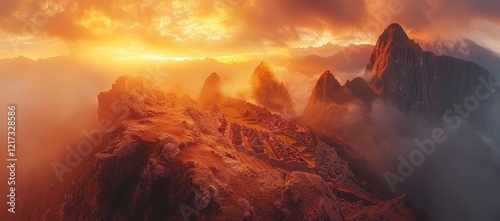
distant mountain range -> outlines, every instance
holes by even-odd
[[[349,45],[338,50],[332,55],[326,56],[322,56],[314,54],[301,57],[294,58],[288,63],[288,67],[292,70],[300,72],[305,74],[311,76],[324,72],[325,70],[329,70],[335,73],[349,73],[353,77],[357,77],[355,75],[363,71],[373,49],[373,45]]]
[[[463,41],[455,43],[450,47],[445,46],[444,43],[438,41],[433,43],[429,43],[423,42],[421,47],[427,50],[432,51],[437,54],[450,56],[462,59],[467,61],[471,61],[485,68],[493,74],[497,80],[500,80],[500,54],[484,47],[469,39],[464,39]]]
[[[292,50],[296,53],[292,54],[294,58],[290,61],[288,65],[291,69],[305,74],[311,76],[324,72],[325,70],[329,70],[337,74],[348,74],[353,78],[366,68],[366,64],[369,60],[375,46],[367,44],[357,45],[350,45],[343,47],[329,43],[317,48],[311,48],[301,49],[300,53],[296,52],[298,49]],[[473,62],[483,67],[493,74],[496,79],[500,81],[500,54],[496,52],[478,44],[470,39],[466,39],[450,44],[449,42],[437,41],[425,41],[416,39],[424,50],[433,52],[438,55],[445,55]]]

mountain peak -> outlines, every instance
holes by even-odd
[[[322,85],[326,88],[329,88],[340,87],[341,85],[332,73],[328,70],[322,74],[316,84],[316,88]]]
[[[322,75],[321,77],[327,77],[331,76],[334,77],[332,73],[331,74],[330,70],[326,70]]]
[[[250,84],[252,88],[253,97],[257,103],[273,111],[289,116],[295,115],[293,104],[291,97],[284,83],[279,81],[274,72],[271,66],[267,62],[263,61],[255,69],[252,75],[250,80]]]
[[[399,32],[404,32],[404,30],[400,24],[396,23],[393,23],[389,25],[386,29],[387,30],[391,30]]]
[[[341,104],[346,103],[353,98],[344,90],[339,82],[331,72],[327,70],[321,75],[313,89],[311,96],[302,116],[302,119],[307,122],[312,120],[320,114],[323,109],[327,106],[332,103]]]
[[[265,61],[262,61],[255,69],[253,75],[252,74],[252,79],[253,83],[256,83],[255,80],[260,79],[265,79],[274,81],[278,81],[273,69],[269,63]]]
[[[409,40],[409,39],[406,33],[402,27],[402,26],[397,23],[393,23],[387,27],[380,37],[380,38],[384,39],[383,37],[386,36],[388,37],[385,39],[403,40]]]
[[[380,78],[382,73],[388,68],[389,72],[394,72],[395,70],[403,68],[401,65],[405,64],[417,66],[422,65],[423,59],[423,51],[419,45],[413,40],[409,39],[402,27],[398,23],[393,23],[386,28],[384,32],[380,35],[374,48],[367,67],[367,72],[373,75],[367,76],[370,80],[372,85],[374,81]],[[395,62],[395,67],[390,67],[391,62]]]
[[[212,101],[216,101],[222,97],[222,94],[220,86],[221,84],[221,80],[218,74],[214,72],[206,78],[199,96],[199,100],[204,101],[210,100]]]
[[[215,72],[214,72],[206,79],[219,79],[220,81],[220,79],[219,75]]]
[[[413,49],[421,50],[420,46],[414,41],[409,38],[402,26],[397,23],[392,23],[392,24],[388,26],[380,36],[377,42],[376,47],[378,46],[383,47],[387,49],[391,49],[395,47],[403,47],[407,46],[415,48]],[[386,47],[389,46],[391,47]]]
[[[261,61],[261,62],[257,67],[256,69],[267,70],[272,70],[272,69],[269,63],[265,61]]]

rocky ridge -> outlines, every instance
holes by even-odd
[[[51,207],[44,213],[43,220],[177,220],[181,219],[214,220],[355,220],[344,216],[346,205],[364,210],[368,205],[349,202],[339,203],[343,200],[335,195],[324,180],[318,175],[302,172],[286,171],[268,166],[266,168],[258,167],[246,161],[249,156],[236,150],[232,145],[230,140],[217,131],[219,124],[218,113],[201,111],[197,107],[197,103],[189,98],[165,93],[142,78],[128,77],[120,77],[110,91],[99,93],[99,117],[102,124],[103,142],[87,165],[80,168],[76,179],[67,184],[71,189],[57,207]],[[393,213],[415,219],[414,207],[398,200],[389,201],[402,210]],[[392,213],[380,211],[387,217],[396,217]],[[261,166],[266,164],[260,161]]]

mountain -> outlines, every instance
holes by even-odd
[[[402,27],[398,24],[390,24],[379,38],[368,63],[366,77],[370,86],[383,98],[391,102],[404,112],[411,116],[437,120],[448,110],[464,103],[465,98],[474,94],[477,87],[484,81],[491,80],[492,74],[484,68],[474,63],[447,56],[438,56],[431,52],[425,51],[413,40],[409,39]],[[486,125],[492,115],[490,106],[494,106],[494,99],[490,99],[477,111],[473,111],[471,118],[477,125]]]
[[[330,71],[325,71],[320,77],[316,83],[315,87],[314,87],[307,105],[301,118],[306,122],[307,122],[313,119],[319,115],[324,109],[326,107],[332,103],[341,104],[347,103],[353,99],[353,98],[350,94],[346,92],[339,82],[335,77]]]
[[[211,75],[207,77],[203,85],[200,93],[198,99],[199,100],[204,102],[209,101],[216,101],[220,100],[222,96],[221,85],[221,80],[219,76],[215,73],[212,73]]]
[[[263,61],[256,67],[250,80],[250,84],[252,89],[252,93],[253,97],[257,103],[273,111],[289,116],[295,115],[294,106],[290,95],[286,87],[283,82],[279,82],[272,68],[267,62]]]
[[[355,97],[361,100],[366,103],[369,103],[374,100],[377,96],[377,94],[373,91],[369,85],[364,79],[360,77],[357,77],[351,80],[347,80],[343,87],[351,94]]]
[[[496,80],[500,80],[500,55],[489,49],[484,47],[469,39],[464,39],[449,46],[449,42],[437,41],[429,43],[425,42],[421,47],[427,50],[432,51],[440,55],[446,55],[462,59],[467,61],[471,61],[480,65],[489,71],[495,76]]]
[[[232,121],[222,114],[198,109],[195,101],[188,97],[164,92],[150,81],[140,77],[124,76],[117,79],[111,89],[98,95],[98,114],[102,127],[85,140],[91,147],[92,155],[83,148],[79,148],[70,157],[79,156],[79,163],[69,171],[60,166],[56,176],[62,179],[51,176],[45,180],[58,188],[57,192],[51,192],[37,210],[42,211],[36,219],[47,220],[292,220],[361,220],[367,217],[377,217],[372,220],[426,220],[426,213],[413,205],[407,195],[385,201],[375,197],[364,189],[365,182],[353,174],[346,162],[327,146],[328,151],[318,151],[318,156],[328,154],[332,156],[332,175],[340,178],[328,181],[311,169],[295,170],[297,162],[270,161],[267,154],[256,156],[248,153],[248,148],[239,148],[219,129]],[[234,104],[227,103],[231,108],[256,107],[243,101],[233,100]],[[232,131],[240,130],[242,121],[238,119]],[[40,183],[29,182],[34,186]],[[240,136],[246,136],[239,131]]]
[[[363,78],[357,77],[351,80],[347,80],[343,87],[330,71],[325,71],[320,77],[316,83],[315,87],[314,87],[307,105],[302,116],[302,120],[305,122],[309,122],[320,115],[325,109],[327,107],[332,104],[339,105],[343,105],[359,100],[365,103],[371,103],[376,97],[376,93],[370,88],[368,84]]]

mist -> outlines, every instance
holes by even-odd
[[[186,94],[193,99],[197,99],[203,83],[207,76],[214,72],[218,73],[222,80],[223,91],[227,96],[237,98],[250,98],[241,95],[247,90],[251,74],[260,61],[250,61],[242,63],[227,64],[221,63],[213,59],[201,59],[182,61],[173,61],[161,62],[151,61],[114,63],[112,66],[108,61],[102,62],[74,57],[58,57],[34,60],[22,57],[0,60],[0,92],[5,95],[0,102],[5,108],[10,104],[16,105],[17,118],[17,147],[16,151],[23,177],[30,177],[33,173],[39,173],[38,167],[45,171],[52,171],[47,176],[54,177],[56,173],[50,168],[53,162],[63,163],[68,152],[67,148],[73,148],[77,142],[85,138],[85,132],[97,130],[99,126],[97,114],[97,96],[100,92],[109,90],[118,76],[125,75],[140,75],[149,78],[157,83],[165,91],[180,94]],[[312,87],[315,79],[299,73],[293,73],[280,66],[274,66],[279,80],[284,82],[299,110],[303,108],[309,97],[305,96]],[[6,127],[1,127],[0,132],[6,134]],[[6,124],[6,118],[2,118],[1,122]],[[7,177],[4,169],[1,175]]]
[[[84,131],[98,130],[97,107],[97,96],[100,92],[109,90],[116,77],[123,75],[141,75],[151,78],[165,91],[186,94],[196,100],[204,81],[214,71],[221,77],[223,93],[229,97],[249,99],[246,93],[253,70],[261,62],[256,60],[241,63],[225,64],[212,59],[160,62],[151,61],[111,66],[107,64],[66,57],[58,57],[34,61],[22,58],[0,60],[0,90],[6,96],[0,102],[5,107],[15,103],[17,110],[17,154],[19,161],[19,177],[23,177],[25,183],[36,183],[40,191],[50,190],[48,179],[55,179],[56,175],[50,166],[54,162],[64,163],[64,158],[68,152],[67,147],[73,148],[77,142],[85,138]],[[324,110],[321,117],[329,120],[313,123],[318,127],[337,135],[352,147],[352,153],[364,157],[382,182],[387,183],[383,173],[388,171],[397,174],[401,156],[406,159],[418,146],[414,139],[424,140],[432,137],[432,130],[442,126],[447,136],[446,142],[437,145],[434,153],[425,157],[423,164],[415,167],[412,174],[394,185],[395,189],[389,197],[409,193],[410,197],[417,205],[425,208],[432,220],[499,220],[500,215],[495,206],[500,204],[500,192],[496,190],[500,184],[500,149],[488,134],[465,124],[457,130],[437,124],[430,124],[423,120],[411,119],[387,102],[377,98],[370,106],[358,101],[344,106],[331,105]],[[316,81],[321,73],[311,75],[293,71],[285,66],[271,63],[277,78],[285,84],[295,105],[295,109],[299,115],[303,112]],[[339,79],[349,80],[349,75],[339,74]],[[5,134],[7,128],[1,128],[0,132]],[[37,196],[29,196],[36,202]],[[6,124],[6,117],[0,122]],[[2,171],[3,178],[8,175]]]
[[[499,220],[500,193],[497,188],[500,184],[500,150],[488,133],[479,130],[467,123],[455,130],[445,124],[437,123],[429,123],[425,120],[410,118],[389,103],[377,98],[370,106],[360,102],[356,102],[341,106],[333,104],[324,109],[319,121],[313,123],[317,127],[337,135],[352,147],[352,154],[363,157],[389,191],[389,197],[395,197],[407,193],[416,205],[425,208],[431,220]],[[433,139],[433,131],[442,128],[444,132],[445,142],[439,143],[434,141],[435,151],[428,155],[424,153],[421,164],[407,164],[401,163],[401,157],[408,163],[410,159],[420,161],[420,157],[415,157],[415,150],[421,150],[417,141],[423,143]],[[387,171],[403,178],[397,182],[393,181],[394,192],[390,191],[390,182],[386,176]],[[411,165],[413,171],[409,172],[409,168],[403,165],[403,170],[411,174],[401,174],[399,170],[402,164]],[[427,142],[426,147],[431,148]]]

